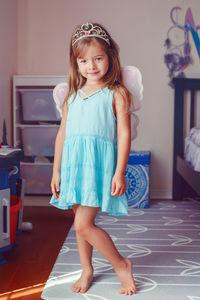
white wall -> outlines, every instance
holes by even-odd
[[[120,49],[122,65],[136,65],[141,71],[143,76],[144,90],[143,108],[138,113],[140,121],[137,139],[133,143],[133,149],[151,150],[152,156],[150,172],[150,187],[152,196],[169,196],[172,185],[172,159],[173,137],[173,91],[168,85],[168,72],[163,57],[165,52],[164,43],[167,31],[172,24],[169,15],[171,8],[175,6],[180,6],[182,10],[179,16],[179,23],[184,24],[184,16],[187,8],[191,7],[196,24],[200,24],[200,0],[164,0],[126,0],[122,1],[110,0],[87,0],[83,1],[75,0],[18,0],[18,43],[17,70],[18,74],[54,74],[65,75],[68,71],[68,45],[72,31],[76,25],[88,21],[97,21],[105,26],[119,45]],[[199,60],[193,42],[190,36],[192,49],[193,65],[187,68],[185,72],[188,77],[200,77]]]
[[[6,121],[7,131],[7,140],[9,145],[13,144],[12,143],[12,77],[17,71],[17,1],[9,0],[0,0],[0,39],[1,43],[0,52],[0,144],[2,140],[3,119],[7,120]]]

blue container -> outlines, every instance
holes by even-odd
[[[16,165],[11,167],[5,168],[0,168],[0,190],[9,188],[11,189],[11,193],[12,195],[16,195],[16,181],[20,176],[20,162],[19,162],[15,164]]]
[[[5,168],[0,168],[0,189],[5,189],[9,188],[9,170]]]
[[[125,178],[126,178],[127,188],[126,195],[128,203],[128,206],[136,208],[148,208],[149,206],[149,174],[150,156],[150,152],[148,151],[130,151]]]

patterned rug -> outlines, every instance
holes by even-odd
[[[116,217],[112,217],[102,213],[99,213],[96,219],[96,224],[105,229],[111,236],[121,254],[132,259],[133,263],[133,272],[137,288],[137,294],[131,296],[135,299],[150,300],[200,300],[200,201],[189,199],[178,202],[172,201],[151,201],[149,209],[137,209],[129,208],[129,216]],[[71,291],[71,285],[81,275],[81,267],[77,248],[74,228],[72,227],[62,247],[42,294],[42,299],[69,300],[74,300],[78,299],[97,300],[125,299],[126,295],[119,295],[120,285],[118,279],[111,266],[95,249],[93,253],[94,278],[90,289],[84,294],[76,294]]]

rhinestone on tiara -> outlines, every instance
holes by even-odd
[[[109,37],[108,36],[104,30],[99,26],[96,26],[92,24],[87,22],[87,23],[82,25],[80,29],[79,27],[75,32],[72,37],[72,46],[74,46],[77,41],[83,38],[88,37],[97,37],[102,39],[108,43],[110,45]]]

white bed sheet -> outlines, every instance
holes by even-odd
[[[195,127],[191,128],[189,135],[189,137],[193,142],[194,143],[198,146],[200,146],[200,128],[198,127]]]
[[[186,137],[185,139],[184,156],[185,160],[189,163],[191,164],[192,168],[196,171],[200,172],[200,146],[196,145],[189,137]]]

